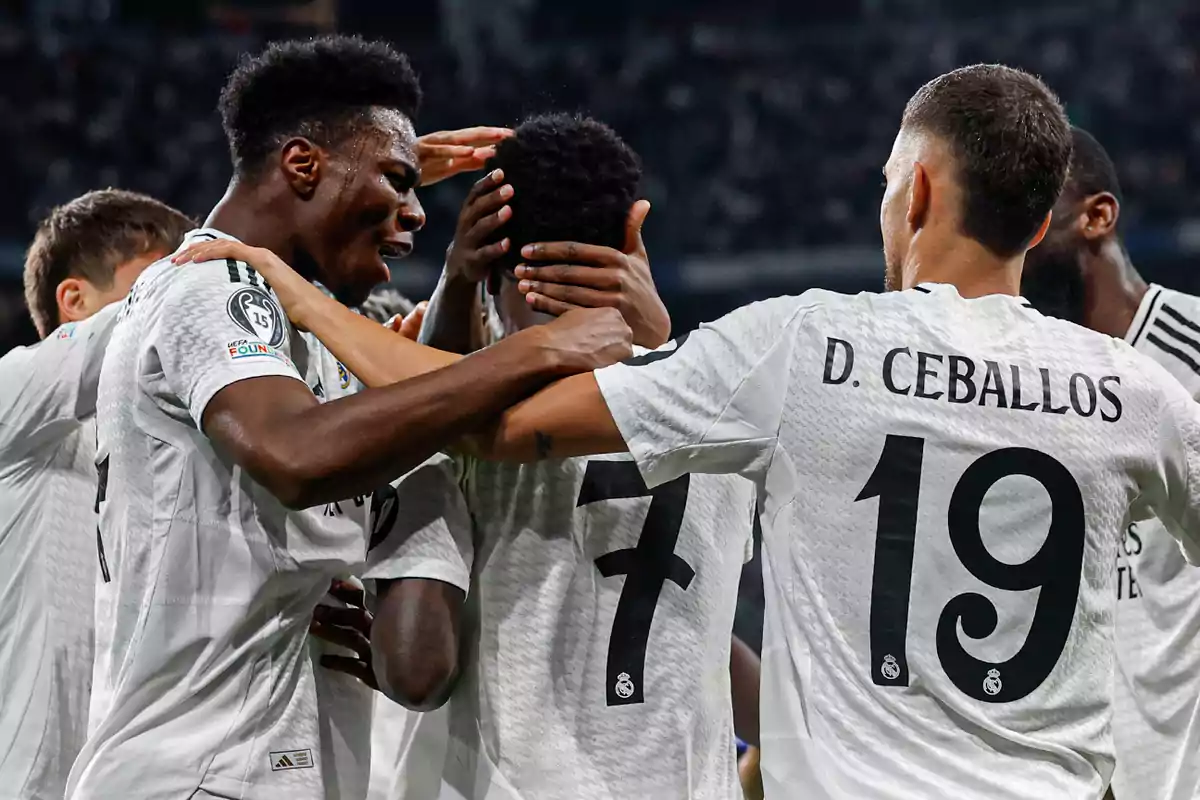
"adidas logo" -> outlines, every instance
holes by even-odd
[[[270,758],[272,771],[313,768],[315,766],[312,757],[311,750],[304,749],[302,750],[280,751],[270,752]]]

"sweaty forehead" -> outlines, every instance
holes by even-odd
[[[380,156],[392,160],[416,163],[415,145],[416,137],[414,126],[408,117],[394,109],[374,108],[370,111],[371,134],[381,151]]]

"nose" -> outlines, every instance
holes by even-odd
[[[413,194],[408,199],[402,203],[397,213],[397,224],[401,231],[412,233],[422,229],[426,222],[426,215],[420,202]]]

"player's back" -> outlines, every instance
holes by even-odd
[[[113,305],[84,322],[63,324],[35,346],[15,348],[0,359],[0,562],[6,566],[0,580],[0,602],[6,610],[0,624],[0,798],[62,797],[72,762],[83,745],[86,732],[93,649],[92,606],[96,574],[94,493],[95,397],[100,361],[118,309]]]
[[[469,798],[571,798],[609,800],[632,797],[740,798],[734,755],[728,664],[733,617],[742,566],[752,551],[753,484],[736,476],[687,475],[650,492],[629,457],[600,456],[527,465],[471,462],[463,485],[475,528],[474,578],[467,603],[476,621],[467,670],[452,700],[446,782]]]
[[[1085,798],[1098,796],[1111,772],[1113,561],[1128,508],[1139,492],[1134,475],[1154,469],[1163,396],[1145,364],[1123,343],[1038,314],[1016,298],[995,295],[966,301],[949,285],[928,285],[900,294],[847,296],[818,292],[763,304],[785,327],[778,364],[788,375],[776,450],[765,477],[764,540],[769,567],[762,720],[766,791],[825,797]]]
[[[135,285],[106,353],[99,394],[98,455],[101,489],[101,557],[104,582],[97,591],[97,653],[90,739],[70,778],[76,797],[186,797],[198,788],[230,797],[323,797],[312,667],[307,655],[307,630],[313,607],[328,588],[330,578],[361,559],[366,509],[289,511],[211,444],[198,427],[207,401],[229,383],[269,374],[299,379],[308,356],[301,338],[287,328],[272,295],[243,266],[223,262],[180,268],[165,261],[146,270]]]

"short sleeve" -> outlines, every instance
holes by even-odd
[[[650,488],[687,473],[737,473],[756,480],[765,473],[776,444],[788,383],[794,339],[790,331],[813,305],[802,296],[778,298],[745,306],[653,352],[594,373],[608,408]]]
[[[28,452],[45,441],[73,430],[77,423],[94,415],[99,377],[104,351],[111,334],[121,303],[108,306],[83,322],[63,324],[35,346],[14,348],[0,360],[0,447],[5,453]]]
[[[373,506],[371,544],[364,577],[379,580],[394,580],[416,578],[442,581],[468,592],[473,558],[472,522],[461,486],[462,462],[443,454],[436,454],[420,466],[397,481],[387,490],[377,493]]]
[[[1194,565],[1200,565],[1200,404],[1196,403],[1186,389],[1157,364],[1152,365],[1164,396],[1159,425],[1155,468],[1142,480],[1143,497],[1134,506],[1134,511],[1149,507],[1177,539],[1187,560]]]
[[[263,286],[243,281],[247,273],[233,264],[211,262],[180,268],[180,274],[161,296],[149,343],[156,354],[165,382],[184,405],[199,428],[207,403],[223,388],[239,381],[256,377],[281,376],[303,380],[291,358],[292,330],[272,292]]]

